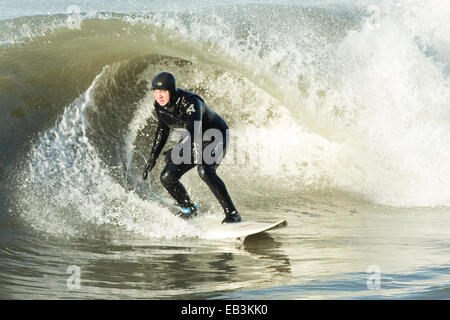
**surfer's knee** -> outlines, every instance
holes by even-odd
[[[197,170],[199,175],[202,180],[206,182],[210,181],[214,174],[215,174],[214,169],[213,169],[208,166],[204,165],[198,165]]]
[[[161,172],[160,179],[160,180],[163,186],[166,187],[171,186],[174,182],[174,177],[171,171],[169,170],[164,170]]]

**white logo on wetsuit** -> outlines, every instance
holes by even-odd
[[[195,112],[194,104],[191,104],[187,110],[186,109],[186,113],[190,115],[191,113]]]

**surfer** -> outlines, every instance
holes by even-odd
[[[161,173],[160,178],[161,183],[169,193],[177,202],[181,209],[180,215],[185,218],[194,217],[197,213],[197,205],[192,202],[186,190],[180,181],[181,176],[196,166],[198,174],[208,186],[224,210],[225,216],[222,223],[240,222],[241,218],[232,201],[223,181],[217,175],[216,170],[226,152],[228,141],[228,125],[218,114],[209,108],[201,97],[196,94],[176,87],[176,79],[171,73],[161,72],[154,77],[151,88],[155,97],[154,109],[158,122],[154,140],[149,159],[144,167],[143,180],[147,179],[149,173],[153,168],[168,138],[171,129],[186,129],[188,133],[179,143],[165,152],[165,167]],[[212,135],[211,141],[203,141],[204,133],[209,130],[221,135]]]

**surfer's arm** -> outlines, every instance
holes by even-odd
[[[156,130],[155,137],[149,160],[148,160],[144,169],[143,175],[143,179],[146,180],[148,176],[148,173],[152,170],[156,163],[156,160],[160,154],[168,138],[170,132],[170,128],[162,121],[158,119],[158,125]]]
[[[166,143],[170,132],[170,128],[161,120],[158,120],[158,123],[152,148],[149,160],[149,162],[152,161],[156,162],[156,160],[160,154]]]

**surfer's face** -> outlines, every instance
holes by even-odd
[[[160,106],[164,106],[169,102],[170,98],[170,94],[168,90],[162,90],[156,89],[152,92],[154,92],[154,97],[157,102]]]

